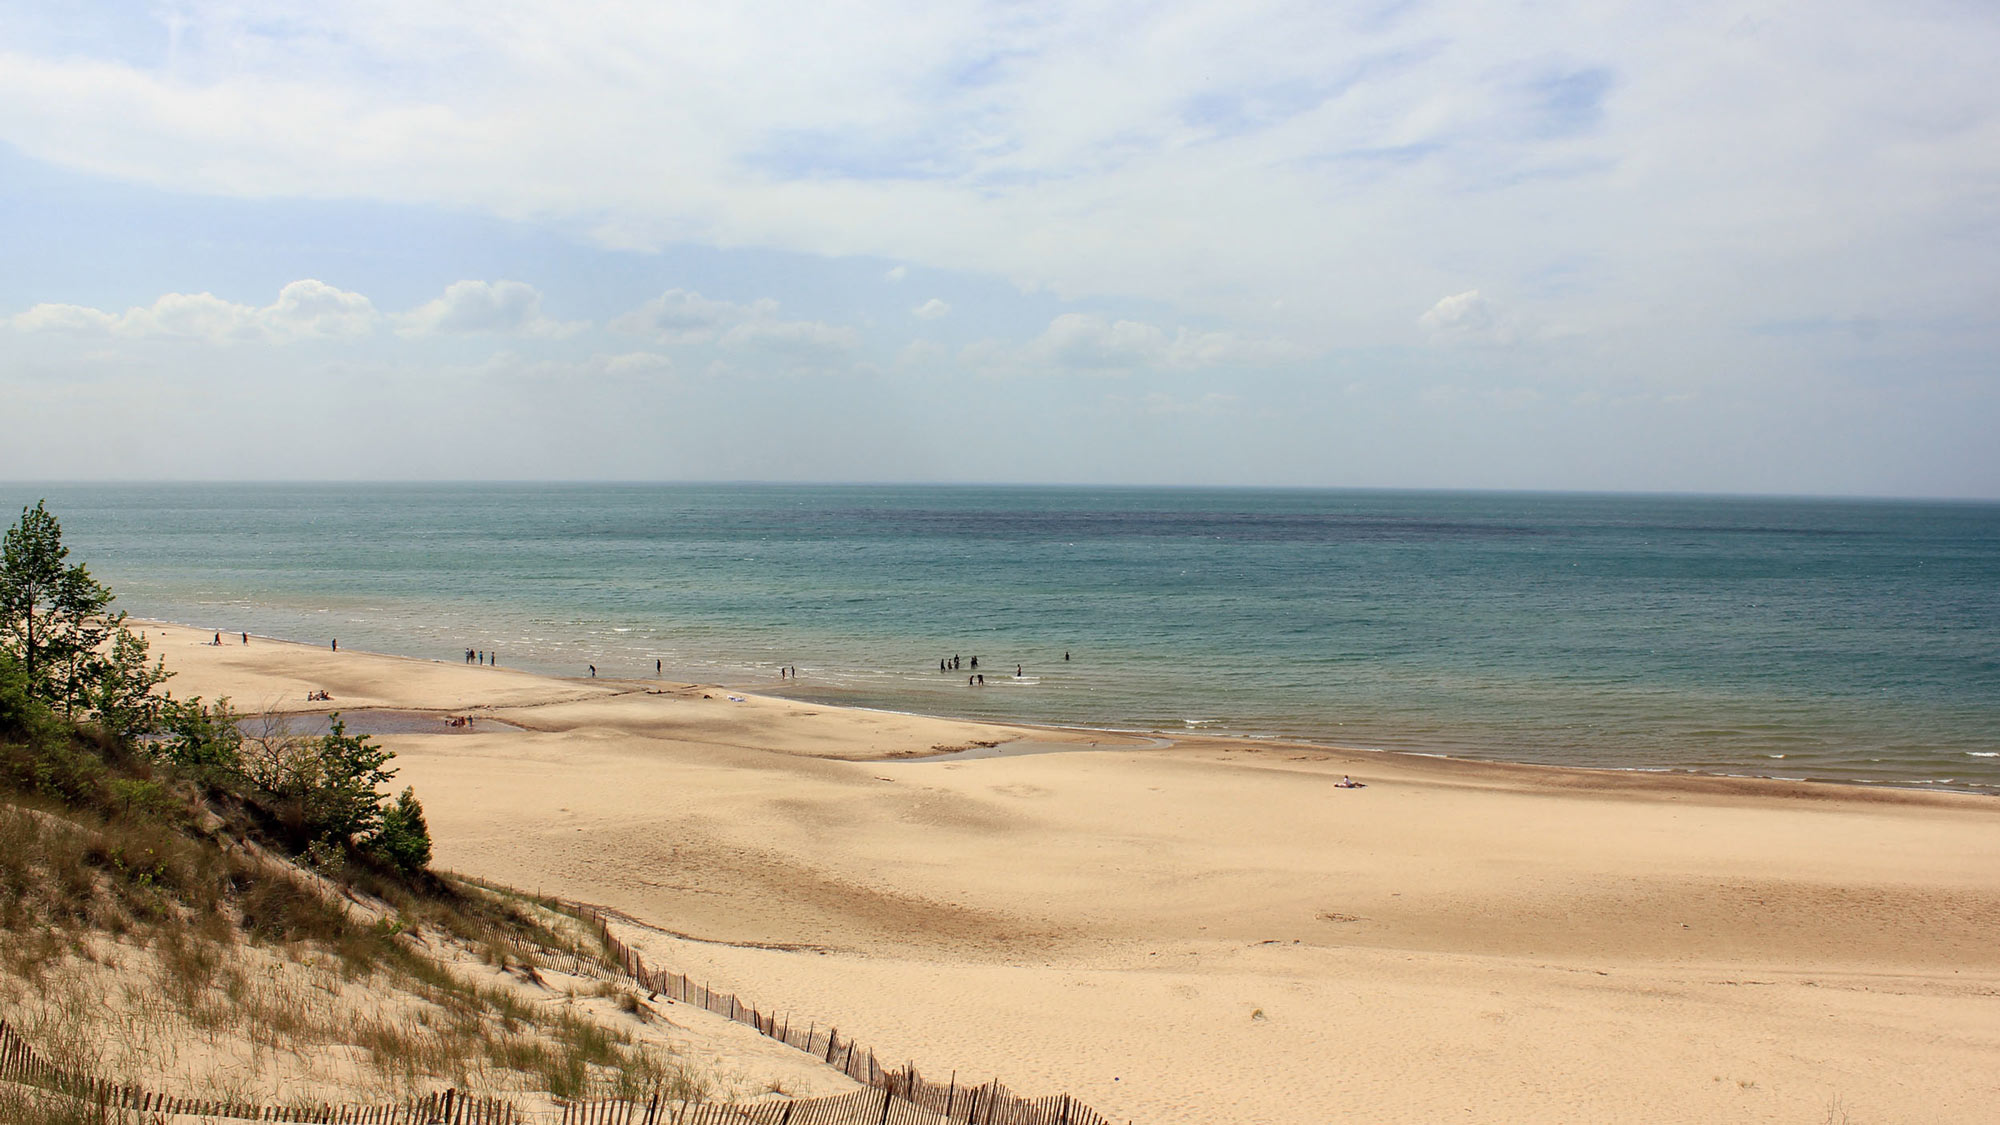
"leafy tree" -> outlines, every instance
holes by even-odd
[[[406,787],[395,802],[382,810],[380,826],[367,843],[367,849],[402,871],[414,874],[427,866],[431,857],[432,845],[422,808],[411,788]]]
[[[91,655],[85,677],[91,714],[105,728],[123,739],[155,729],[167,700],[152,690],[173,675],[165,670],[163,659],[148,664],[148,646],[142,637],[120,626],[113,635],[108,651],[99,651]]]
[[[167,699],[160,703],[154,732],[157,736],[148,746],[154,757],[179,767],[183,772],[211,788],[234,789],[240,785],[243,774],[242,746],[243,734],[239,724],[240,718],[231,708],[227,698],[218,699],[212,707],[197,697],[184,701]]]
[[[145,641],[124,628],[125,613],[109,611],[113,592],[93,578],[83,564],[69,565],[59,522],[39,500],[0,538],[0,643],[19,660],[29,693],[60,709],[65,718],[98,717],[119,734],[129,734],[151,722],[156,705],[148,701],[153,687],[168,677],[161,663],[148,664]]]
[[[318,842],[344,846],[375,831],[381,823],[383,799],[379,788],[393,778],[395,772],[385,766],[394,753],[359,735],[349,735],[336,712],[328,735],[304,738],[278,729],[244,739],[238,752],[246,797],[264,809],[296,847]]]

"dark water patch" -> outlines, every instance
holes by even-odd
[[[502,731],[517,732],[526,729],[495,718],[473,716],[470,725],[452,726],[450,721],[454,716],[432,712],[382,709],[362,709],[336,712],[346,733],[351,735],[374,736],[420,734],[458,734]],[[316,737],[330,733],[335,713],[294,713],[267,719],[262,716],[243,718],[238,725],[247,735],[261,735],[271,730],[306,737]]]

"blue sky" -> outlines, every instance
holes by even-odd
[[[1580,4],[748,4],[680,11],[649,5],[278,3],[0,4],[0,398],[9,422],[0,478],[926,480],[1665,490],[2000,497],[2000,103],[1986,75],[2000,51],[2000,12],[1985,4],[1680,5],[1669,11]]]

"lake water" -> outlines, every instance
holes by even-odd
[[[1527,494],[986,487],[612,485],[0,485],[8,516],[46,495],[74,550],[135,615],[364,649],[460,661],[466,648],[496,650],[503,665],[565,675],[650,676],[658,659],[670,674],[824,701],[972,717],[1165,732],[1203,731],[1536,762],[1855,780],[2000,791],[2000,504]],[[984,688],[937,666],[952,655],[979,658]],[[780,684],[778,666],[798,665],[798,681]]]

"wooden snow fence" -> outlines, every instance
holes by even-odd
[[[135,1117],[146,1124],[178,1117],[302,1123],[308,1125],[958,1125],[1112,1125],[1101,1114],[1064,1094],[1027,1099],[994,1080],[980,1085],[927,1081],[911,1063],[895,1070],[884,1069],[875,1053],[829,1027],[799,1026],[790,1017],[766,1012],[684,975],[647,968],[640,954],[612,934],[608,914],[583,904],[566,903],[594,925],[617,966],[633,983],[654,994],[716,1013],[824,1061],[870,1089],[828,1097],[739,1104],[671,1101],[658,1094],[644,1100],[604,1099],[559,1102],[554,1111],[530,1113],[500,1099],[475,1097],[453,1089],[392,1105],[245,1105],[162,1094],[73,1073],[53,1065],[32,1050],[7,1021],[0,1019],[0,1079],[37,1088],[98,1106],[102,1122]],[[579,976],[603,971],[573,955],[536,946],[535,955]]]
[[[837,1028],[799,1027],[787,1016],[763,1012],[730,993],[719,993],[685,975],[647,968],[640,954],[610,932],[611,915],[585,904],[565,903],[596,926],[601,939],[623,972],[646,991],[719,1014],[824,1061],[857,1081],[883,1092],[875,1098],[876,1115],[853,1116],[847,1108],[829,1109],[838,1116],[801,1116],[809,1102],[774,1103],[777,1116],[763,1116],[768,1106],[736,1107],[736,1113],[756,1112],[759,1116],[717,1117],[713,1121],[762,1125],[879,1125],[898,1123],[964,1122],[968,1125],[1112,1125],[1103,1115],[1064,1094],[1024,1099],[995,1080],[980,1086],[962,1086],[954,1076],[945,1085],[923,1079],[912,1063],[894,1071],[883,1068],[874,1052],[840,1036]],[[630,1125],[683,1125],[671,1118],[632,1118]],[[595,1119],[565,1119],[564,1125],[600,1125]],[[906,1105],[917,1115],[900,1117],[896,1104]],[[605,1125],[629,1125],[625,1120],[607,1118]],[[789,1119],[781,1113],[787,1107],[798,1107]],[[814,1101],[841,1102],[841,1097]]]
[[[34,1051],[6,1020],[0,1020],[0,1080],[38,1088],[97,1107],[99,1120],[115,1121],[135,1116],[144,1123],[178,1117],[335,1125],[532,1125],[532,1119],[521,1113],[510,1103],[449,1090],[399,1103],[383,1105],[251,1105],[219,1100],[175,1096],[77,1074],[54,1065]]]

